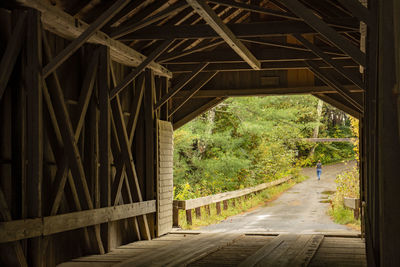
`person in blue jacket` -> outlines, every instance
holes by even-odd
[[[318,180],[320,180],[321,175],[322,171],[322,165],[320,160],[318,160],[318,162],[316,166],[316,168]]]

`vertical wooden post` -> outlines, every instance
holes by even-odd
[[[221,204],[222,203],[218,202],[216,204],[216,211],[217,215],[221,214]]]
[[[27,173],[27,206],[28,204],[27,215],[30,218],[38,218],[42,217],[42,193],[43,171],[43,121],[42,98],[42,41],[41,32],[42,34],[40,13],[35,10],[28,10],[27,21],[27,36],[26,43],[27,47],[26,51],[27,57],[26,75],[27,101],[27,128],[28,132],[27,143],[28,160]],[[30,240],[28,252],[28,264],[31,266],[44,266],[44,259],[42,253],[42,237],[38,237]]]
[[[233,199],[231,200],[232,206],[233,207],[235,207],[236,206],[235,199]]]
[[[196,207],[198,208],[195,208],[196,218],[200,219],[201,217],[201,211],[200,207]]]
[[[187,223],[188,225],[192,225],[192,210],[190,209],[188,210],[186,210],[186,217]]]
[[[154,75],[153,71],[148,69],[146,72],[146,88],[144,97],[145,121],[145,141],[146,147],[145,151],[146,155],[145,175],[146,179],[145,183],[146,185],[146,200],[151,200],[155,199],[155,177],[154,173],[155,167],[155,130],[154,132],[155,127],[154,104],[154,97],[155,90]],[[150,238],[154,238],[155,234],[154,230],[155,228],[155,223],[154,214],[148,214],[147,217],[150,232],[151,236]]]
[[[106,207],[111,206],[111,165],[110,167],[111,159],[110,147],[111,139],[111,129],[110,108],[109,91],[110,86],[109,63],[110,65],[109,51],[109,47],[100,47],[99,55],[98,83],[98,93],[100,114],[99,117],[99,171],[100,195],[100,203],[101,207]],[[110,234],[109,223],[107,223],[102,225],[102,238],[106,243],[104,244],[108,251],[109,250],[110,244]]]
[[[179,225],[179,210],[177,206],[175,205],[173,205],[173,226],[178,227]]]
[[[211,214],[210,205],[206,205],[205,208],[206,212],[210,217]]]
[[[229,201],[225,200],[223,202],[223,209],[226,210],[228,209],[228,202]]]

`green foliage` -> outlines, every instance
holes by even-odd
[[[236,190],[280,178],[288,174],[296,166],[305,166],[314,165],[319,158],[324,164],[354,157],[353,145],[340,143],[318,144],[315,148],[315,153],[310,158],[310,152],[315,144],[300,142],[298,138],[307,138],[312,136],[315,127],[319,124],[320,132],[320,137],[347,137],[351,135],[348,118],[341,112],[328,106],[324,105],[322,122],[318,122],[316,109],[318,100],[312,96],[278,96],[274,97],[254,97],[230,98],[211,110],[175,131],[174,136],[174,186],[175,198],[182,199],[194,198],[226,191]]]
[[[333,218],[334,222],[338,223],[339,224],[351,224],[356,226],[356,228],[360,227],[360,220],[356,220],[354,217],[354,215],[353,211],[344,207],[340,205],[338,206],[333,206],[332,209],[329,210],[329,215]]]

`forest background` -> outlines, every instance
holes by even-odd
[[[325,164],[354,159],[356,155],[353,144],[344,142],[316,143],[304,142],[302,138],[328,137],[332,138],[355,137],[352,131],[350,117],[346,114],[314,97],[305,96],[278,96],[230,98],[174,132],[174,199],[184,200],[239,189],[274,180],[298,171],[302,167],[313,166],[319,160]]]

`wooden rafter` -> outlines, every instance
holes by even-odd
[[[169,116],[170,117],[175,113],[190,99],[205,85],[219,72],[217,71],[213,71],[215,72],[210,72],[205,74],[197,84],[192,87],[191,87],[190,91],[186,92],[185,93],[184,99],[180,100],[174,107],[170,113]]]
[[[142,63],[123,79],[123,81],[118,84],[110,93],[110,97],[113,98],[131,82],[148,66],[170,46],[174,40],[166,40],[151,53]]]
[[[116,29],[110,33],[110,36],[117,39],[122,36],[133,32],[137,30],[145,27],[149,25],[165,18],[171,15],[179,12],[188,6],[189,5],[185,2],[183,1],[179,1],[173,5],[170,6],[164,10],[156,14],[141,21],[137,22],[129,23]]]
[[[363,112],[363,108],[361,104],[356,100],[353,97],[350,92],[339,83],[333,76],[326,72],[325,72],[318,68],[314,62],[310,61],[306,61],[306,63],[311,71],[326,84],[332,87],[347,101],[357,110],[362,113]]]
[[[223,22],[219,16],[202,0],[186,0],[199,14],[218,34],[238,55],[250,65],[253,69],[258,70],[260,69],[260,63],[248,49],[233,33]]]
[[[225,97],[220,97],[216,98],[213,98],[202,105],[195,110],[185,115],[181,118],[178,120],[173,122],[173,126],[174,130],[175,130],[192,120],[196,117],[200,115],[213,107],[217,105],[226,99]]]
[[[366,59],[365,54],[359,48],[354,46],[350,41],[341,35],[336,31],[319,18],[309,9],[297,0],[281,0],[293,13],[302,18],[305,22],[322,35],[341,50],[353,58],[356,62],[365,67],[366,63]]]
[[[195,77],[208,65],[208,63],[205,63],[198,65],[195,69],[186,75],[170,90],[169,90],[167,94],[163,96],[162,97],[156,104],[154,108],[156,110],[162,106],[164,104],[171,98]]]
[[[44,1],[36,0],[18,0],[23,5],[36,9],[41,12],[43,25],[47,30],[67,39],[74,39],[78,37],[89,28],[88,24],[75,18],[55,7],[45,3]],[[104,33],[100,31],[96,31],[86,42],[104,45],[110,48],[110,56],[115,61],[130,66],[138,66],[146,57],[121,42],[114,40]],[[171,78],[172,77],[172,73],[164,67],[159,64],[153,62],[148,66],[153,69],[157,74]]]
[[[126,5],[128,4],[130,0],[119,0],[114,3],[111,7],[94,21],[79,37],[74,40],[65,48],[43,68],[43,77],[45,78],[53,71],[73,54],[77,50],[94,34],[103,26],[118,12]]]
[[[364,85],[360,78],[358,77],[353,73],[346,70],[330,57],[323,52],[320,48],[313,44],[301,35],[299,34],[292,35],[306,47],[311,50],[314,54],[318,56],[324,61],[331,66],[338,72],[341,74],[361,89],[364,89]]]
[[[237,38],[268,37],[280,36],[297,33],[305,34],[318,33],[318,31],[310,27],[309,25],[302,21],[273,21],[250,23],[240,23],[228,24],[226,25],[233,33]],[[168,39],[172,38],[177,39],[200,39],[221,38],[218,34],[206,24],[188,25],[149,26],[145,29],[138,30],[133,34],[129,34],[120,39],[123,40],[128,41],[135,40],[151,40]],[[341,32],[351,32],[355,30],[342,29],[338,29],[335,35]],[[345,41],[349,42],[346,38]]]
[[[358,18],[362,21],[371,26],[371,20],[369,10],[360,3],[360,1],[356,0],[339,0],[337,1],[350,11]]]

